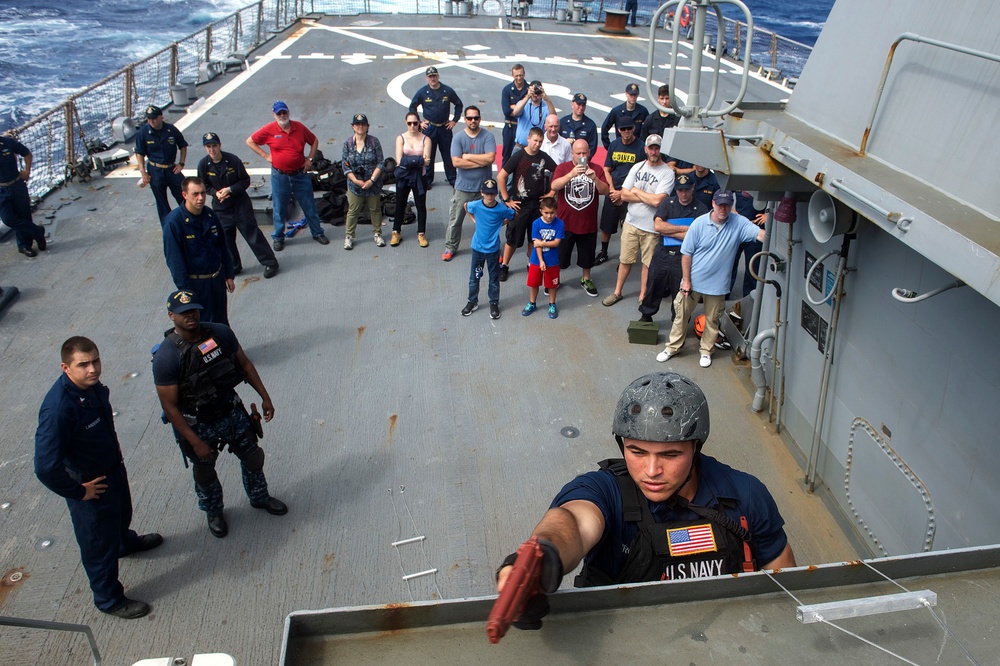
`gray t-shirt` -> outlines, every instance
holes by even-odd
[[[454,134],[451,150],[452,157],[460,157],[464,154],[481,154],[496,153],[496,141],[492,134],[486,129],[481,129],[475,137],[470,137],[464,129]],[[455,189],[464,192],[479,192],[483,182],[493,176],[493,166],[491,164],[486,166],[472,169],[457,168]]]

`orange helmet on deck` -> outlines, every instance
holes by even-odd
[[[701,338],[704,332],[706,323],[706,317],[704,314],[700,314],[695,318],[694,323],[694,331],[697,337]]]

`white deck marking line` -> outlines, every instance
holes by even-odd
[[[394,50],[417,54],[427,58],[432,58],[428,52],[418,49],[413,49],[366,35],[357,34],[352,30],[334,26],[325,26],[319,25],[314,28],[323,29],[342,35]],[[595,65],[588,65],[575,62],[554,62],[547,59],[519,54],[516,62],[569,66],[592,71],[637,78],[632,74]],[[418,67],[394,78],[387,86],[387,91],[391,99],[405,108],[409,106],[411,97],[403,94],[402,86],[404,82],[419,75],[422,68]],[[439,63],[438,68],[454,66],[505,81],[509,79],[508,74],[476,66],[480,59],[455,60],[454,56]],[[610,106],[602,105],[589,100],[588,107],[606,112],[610,111]],[[677,91],[678,98],[685,98],[682,91]],[[654,81],[655,86],[661,86],[663,82]],[[487,124],[499,122],[487,120]],[[572,96],[565,97],[568,101]]]
[[[330,55],[319,53],[314,53],[307,55],[301,55],[297,57],[300,59],[335,59],[339,56],[335,55]]]

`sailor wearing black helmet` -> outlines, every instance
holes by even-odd
[[[140,128],[136,135],[135,144],[135,152],[142,185],[150,185],[156,204],[158,217],[162,225],[166,216],[172,209],[167,196],[168,187],[179,206],[184,203],[181,187],[188,143],[181,132],[172,124],[164,121],[162,110],[156,106],[148,106],[144,112],[148,122]]]
[[[709,434],[709,409],[705,395],[694,382],[676,373],[655,373],[634,380],[622,393],[615,411],[612,431],[625,458],[602,461],[600,470],[583,474],[563,487],[531,535],[548,542],[543,560],[543,571],[553,566],[552,557],[557,552],[562,573],[573,571],[582,559],[585,564],[575,583],[578,587],[649,581],[685,579],[795,566],[794,556],[783,528],[784,522],[768,489],[754,476],[732,468],[701,452]],[[510,568],[501,567],[497,587],[502,588]]]

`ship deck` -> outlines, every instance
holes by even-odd
[[[223,455],[218,467],[227,498],[228,538],[210,535],[169,428],[163,425],[151,378],[149,351],[170,325],[163,304],[171,288],[152,199],[131,166],[86,184],[69,185],[47,197],[35,217],[52,232],[51,250],[30,261],[5,242],[0,284],[18,286],[22,295],[0,317],[2,365],[0,432],[1,523],[0,556],[8,573],[22,571],[21,580],[0,585],[2,615],[91,625],[106,663],[130,664],[143,658],[225,652],[244,665],[277,662],[286,614],[296,610],[472,597],[491,594],[495,566],[526,537],[562,483],[618,452],[610,433],[612,409],[622,388],[641,374],[669,368],[695,378],[710,399],[713,426],[706,452],[762,478],[776,497],[800,565],[839,562],[867,555],[859,551],[821,497],[804,491],[800,466],[765,416],[750,411],[749,366],[720,353],[711,369],[700,369],[694,340],[668,365],[654,362],[657,347],[628,344],[626,327],[637,315],[638,275],[630,276],[623,302],[608,309],[579,289],[579,269],[566,270],[558,320],[518,315],[528,296],[519,264],[501,290],[502,319],[492,322],[484,307],[468,318],[458,315],[467,294],[470,228],[454,261],[440,259],[450,188],[439,185],[428,194],[430,248],[419,249],[411,226],[399,248],[375,248],[365,227],[353,252],[341,250],[342,229],[327,228],[332,244],[322,247],[300,233],[279,256],[281,273],[267,282],[241,239],[245,270],[228,302],[232,325],[275,400],[276,414],[262,441],[271,491],[291,507],[287,517],[273,517],[248,506],[234,458]],[[194,166],[203,152],[197,136],[212,130],[254,170],[267,166],[243,146],[244,138],[268,120],[272,100],[287,99],[294,117],[312,127],[328,157],[337,161],[354,113],[365,112],[385,148],[402,129],[405,106],[431,63],[468,104],[477,104],[499,139],[497,100],[514,61],[525,64],[529,79],[540,78],[565,114],[573,91],[586,91],[595,122],[623,98],[624,84],[644,78],[646,40],[598,35],[595,25],[567,25],[533,19],[530,32],[498,30],[496,17],[329,16],[278,35],[251,56],[250,69],[199,87],[206,100],[192,113],[171,115],[191,143],[187,164]],[[162,548],[121,561],[121,577],[129,595],[152,603],[149,617],[129,623],[95,611],[65,505],[34,479],[32,457],[37,408],[58,371],[58,349],[64,338],[88,335],[99,344],[133,494],[135,529],[163,533]],[[84,639],[59,632],[3,629],[0,647],[9,663],[84,664],[90,655]],[[788,91],[755,77],[750,97],[780,100]],[[602,297],[614,289],[614,261],[593,270]],[[725,64],[721,99],[731,99],[739,80]],[[395,551],[390,542],[418,534],[426,541]],[[401,576],[431,568],[438,574],[408,581]],[[666,62],[670,48],[661,42],[656,53]],[[560,434],[567,425],[580,431],[574,439]],[[244,386],[246,403],[257,398]]]

